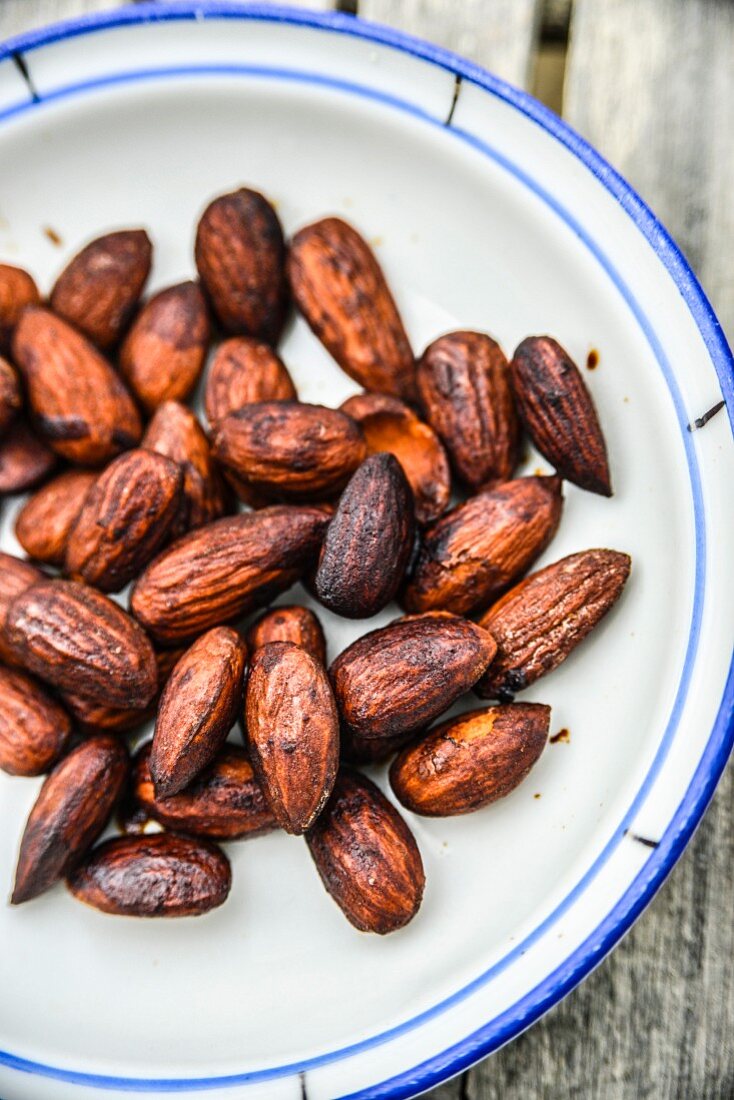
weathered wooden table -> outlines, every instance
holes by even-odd
[[[433,1100],[627,1100],[717,1100],[734,1096],[734,785],[730,768],[694,841],[651,907],[623,943],[582,986],[520,1039],[460,1078],[432,1092]],[[562,113],[638,188],[678,240],[701,279],[730,338],[734,335],[734,6],[731,0],[572,0]],[[468,56],[516,84],[530,88],[543,16],[560,4],[541,0],[348,0],[341,3],[289,0],[313,7],[335,6],[416,33]],[[120,0],[0,0],[0,38],[82,12],[115,7]]]

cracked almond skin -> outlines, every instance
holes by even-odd
[[[400,752],[390,767],[390,785],[400,803],[410,811],[424,816],[441,817],[470,813],[506,796],[523,781],[542,753],[547,741],[551,709],[543,704],[507,704],[471,711],[440,725]]]
[[[62,700],[72,717],[76,728],[82,733],[91,734],[102,732],[122,734],[134,731],[155,716],[159,697],[175,665],[184,653],[182,648],[170,650],[160,650],[155,653],[157,676],[157,690],[150,702],[144,708],[126,707],[113,707],[69,693],[62,693]]]
[[[149,764],[157,799],[165,799],[178,793],[214,760],[234,723],[241,706],[247,655],[246,645],[238,633],[229,627],[217,627],[202,635],[184,654],[174,668],[163,691],[158,709]]]
[[[94,239],[73,258],[59,276],[50,296],[50,305],[55,314],[69,322],[103,351],[117,343],[134,311],[148,277],[152,260],[152,245],[145,231],[138,229],[113,232]]]
[[[319,507],[276,506],[258,511],[221,519],[183,537],[157,557],[136,582],[131,597],[131,611],[155,639],[162,644],[175,645],[194,638],[211,627],[228,622],[267,603],[298,580],[314,561],[330,516]]]
[[[201,915],[223,904],[231,889],[231,867],[226,855],[210,842],[170,833],[118,837],[100,844],[67,879],[69,890],[79,900],[103,912],[115,915],[170,918]]]
[[[248,748],[253,767],[267,799],[280,825],[289,834],[301,835],[312,825],[323,808],[333,788],[339,761],[339,717],[331,688],[324,666],[304,649],[290,642],[272,642],[256,651],[252,659],[247,685],[245,709]]]
[[[401,466],[393,455],[381,452],[366,459],[352,477],[341,496],[334,516],[326,532],[314,583],[317,596],[321,603],[339,615],[351,618],[366,618],[375,614],[394,598],[403,580],[414,546],[415,528],[412,492]]]
[[[552,337],[528,337],[516,349],[511,365],[513,384],[519,411],[527,431],[538,450],[553,465],[560,476],[586,490],[608,497],[612,495],[606,445],[593,401],[580,372],[565,350]]]
[[[37,776],[47,771],[65,751],[71,735],[71,721],[62,706],[49,696],[37,681],[21,672],[0,667],[0,769],[15,776]]]
[[[378,261],[366,242],[354,228],[338,218],[330,217],[303,228],[294,235],[289,252],[288,271],[294,301],[314,333],[344,371],[366,389],[410,400],[415,397],[415,370],[413,353],[396,305]]]
[[[76,465],[98,466],[138,443],[142,433],[140,417],[132,399],[118,375],[92,344],[73,328],[48,310],[34,307],[24,312],[15,331],[13,343],[14,360],[23,377],[35,425],[41,436],[55,452]]]
[[[17,373],[10,363],[0,355],[0,439],[9,427],[22,407],[22,396]]]
[[[83,742],[59,763],[46,779],[28,819],[21,843],[12,902],[18,904],[28,901],[44,892],[73,868],[104,829],[122,792],[128,774],[128,756],[124,744],[118,739],[108,736],[99,736]]]
[[[497,655],[492,665],[474,688],[482,698],[506,700],[561,664],[616,603],[629,576],[632,561],[627,554],[605,549],[592,549],[571,555],[529,576],[514,587],[481,618],[480,625],[491,634],[497,644]]]
[[[142,628],[116,604],[107,597],[84,584],[63,580],[44,580],[27,588],[14,598],[8,608],[4,630],[4,640],[13,658],[29,671],[63,692],[82,695],[89,699],[113,706],[144,708],[155,694],[157,679],[155,657],[150,642]]]
[[[232,337],[221,344],[215,354],[208,370],[204,399],[204,407],[209,424],[213,426],[227,416],[250,404],[274,401],[297,401],[297,393],[289,372],[280,358],[267,343],[248,337]]]
[[[326,655],[326,641],[322,625],[314,612],[308,608],[296,605],[274,607],[267,611],[251,624],[246,635],[246,640],[251,653],[271,642],[291,642],[306,650],[318,661],[325,665]]]
[[[119,353],[119,368],[129,387],[145,411],[150,414],[166,400],[184,401],[193,392],[205,364],[210,335],[209,318],[205,299],[197,282],[186,281],[158,292],[141,309],[127,333]]]
[[[67,543],[65,566],[68,574],[106,592],[119,592],[153,557],[165,541],[180,513],[183,479],[181,467],[170,459],[149,450],[139,448],[125,453],[113,461],[98,478],[88,493]]]
[[[402,597],[403,606],[410,612],[446,610],[463,616],[485,608],[505,589],[527,570],[548,545],[557,530],[562,510],[562,483],[558,477],[525,477],[506,482],[491,491],[478,494],[455,508],[424,532],[416,563]]]
[[[56,566],[63,566],[69,536],[78,518],[87,495],[96,480],[95,472],[81,470],[69,470],[60,474],[34,493],[23,506],[16,519],[15,528],[16,537],[23,548],[32,559]]]
[[[32,563],[0,551],[0,661],[7,666],[18,666],[19,662],[12,654],[4,637],[4,633],[8,610],[14,599],[31,586],[47,579],[45,574]]]
[[[425,875],[419,850],[412,833],[397,810],[371,781],[351,769],[341,769],[332,795],[324,811],[306,837],[309,849],[324,886],[352,925],[361,931],[386,934],[405,926],[416,915],[421,903],[425,885]]]
[[[225,332],[252,336],[271,344],[276,343],[283,327],[288,306],[288,291],[285,273],[285,246],[282,229],[274,208],[262,194],[251,189],[242,188],[212,200],[198,223],[195,246],[195,260],[199,275],[217,318]]]
[[[284,499],[313,499],[333,495],[341,490],[366,456],[366,447],[362,431],[352,419],[339,411],[322,406],[289,402],[261,402],[246,406],[217,423],[212,434],[213,452],[218,461],[244,479],[257,491]]]
[[[0,495],[19,493],[32,489],[52,473],[58,462],[57,457],[44,441],[37,436],[24,418],[18,418],[10,426],[0,441]]]
[[[446,447],[457,475],[471,488],[478,489],[491,480],[510,478],[519,460],[520,428],[515,406],[507,360],[498,344],[485,333],[458,331],[441,336],[427,348],[417,366],[417,382],[420,401],[427,419]]]
[[[41,298],[35,282],[29,273],[22,269],[14,266],[0,263],[0,356],[10,352],[13,332],[24,309],[28,306],[40,304]]]

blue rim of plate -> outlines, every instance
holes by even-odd
[[[576,156],[620,203],[671,275],[698,328],[718,376],[730,420],[734,424],[734,360],[710,303],[675,242],[626,181],[578,134],[535,99],[455,54],[397,31],[336,12],[319,13],[264,4],[249,5],[218,0],[182,0],[160,7],[155,3],[87,16],[29,33],[0,44],[0,60],[91,31],[147,22],[222,17],[314,27],[375,42],[432,63],[478,86],[526,115]],[[648,904],[683,851],[710,800],[734,743],[734,664],[732,660],[714,727],[685,795],[658,844],[630,886],[595,931],[556,970],[510,1008],[452,1047],[405,1072],[348,1096],[342,1100],[410,1097],[461,1071],[516,1036],[568,993],[603,959]],[[213,1078],[128,1078],[62,1069],[0,1052],[0,1065],[81,1085],[137,1091],[184,1091],[221,1088],[297,1074],[378,1045],[431,1018],[487,981],[548,928],[598,869],[643,800],[665,755],[659,751],[647,777],[614,837],[565,900],[519,946],[467,986],[411,1020],[347,1048],[287,1066]],[[0,113],[0,120],[67,95],[107,85],[154,78],[218,73],[273,76],[316,83],[359,94],[404,109],[433,124],[443,124],[417,107],[363,86],[294,71],[227,65],[161,69],[126,73],[114,78],[97,78]],[[604,267],[633,310],[663,370],[681,421],[682,404],[651,327],[616,273],[575,220],[522,171],[472,135],[451,127],[450,131],[484,151],[543,198],[584,241]],[[700,493],[692,448],[684,438],[692,479],[697,532],[697,586],[704,583],[701,565],[703,542]],[[680,685],[695,654],[697,630],[694,600],[694,620]],[[674,731],[673,720],[683,701],[680,688],[661,747],[666,749]]]

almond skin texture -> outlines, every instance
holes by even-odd
[[[46,772],[64,752],[71,734],[71,721],[62,707],[50,697],[36,681],[20,672],[0,667],[0,768],[11,775],[36,776]]]
[[[196,776],[213,761],[232,727],[241,706],[247,653],[245,644],[237,632],[227,627],[218,627],[207,632],[186,651],[173,670],[164,689],[158,709],[150,759],[150,770],[154,781],[156,798],[165,799],[179,792]]]
[[[98,478],[87,495],[80,514],[68,540],[65,565],[68,574],[106,592],[119,592],[151,559],[165,541],[180,513],[183,482],[182,468],[170,459],[148,450],[140,448],[125,453],[114,460]]]
[[[507,795],[521,783],[544,750],[549,730],[550,708],[540,704],[511,704],[469,712],[442,724],[400,752],[390,767],[390,782],[395,795],[404,807],[419,815],[443,817],[473,812]]]
[[[385,934],[403,927],[414,917],[420,907],[425,885],[425,876],[420,853],[412,833],[399,813],[375,785],[364,776],[349,769],[341,769],[334,790],[325,810],[307,836],[309,849],[325,888],[334,899],[352,925],[361,931]]]
[[[149,704],[142,708],[118,708],[92,701],[81,696],[63,693],[62,697],[64,704],[72,716],[76,727],[83,733],[90,734],[100,732],[127,733],[135,730],[155,716],[159,697],[174,667],[184,653],[183,649],[156,651],[155,656],[157,672],[157,690]]]
[[[223,342],[217,350],[208,371],[204,399],[206,416],[211,426],[249,404],[282,400],[291,401],[297,400],[297,392],[287,369],[281,360],[268,344],[249,337],[233,337]]]
[[[315,580],[315,591],[320,601],[335,613],[351,618],[366,618],[375,614],[394,598],[401,584],[413,549],[415,530],[412,492],[400,464],[391,454],[381,453],[367,458],[353,476],[342,495],[325,537]]]
[[[461,331],[447,334],[434,341],[425,351],[417,367],[417,382],[420,400],[427,419],[447,448],[456,473],[470,488],[477,489],[491,480],[511,478],[519,457],[520,434],[507,361],[499,345],[486,334]]]
[[[366,456],[366,445],[360,428],[351,418],[335,409],[295,402],[263,402],[246,406],[216,424],[212,438],[213,453],[218,460],[257,490],[271,496],[294,500],[327,497],[340,491]]]
[[[200,915],[223,904],[231,888],[231,867],[225,854],[211,843],[168,833],[119,837],[100,844],[68,878],[69,889],[77,899],[105,913],[144,917],[180,917]]]
[[[160,643],[174,645],[195,637],[213,626],[230,621],[268,602],[295,582],[315,559],[329,516],[321,508],[280,506],[222,519],[185,536],[154,560],[136,583],[131,598],[132,613]]]
[[[40,294],[33,278],[23,269],[8,264],[0,264],[0,354],[5,354],[10,351],[12,335],[22,312],[27,306],[40,304]]]
[[[266,612],[249,627],[246,637],[247,643],[251,653],[271,642],[291,642],[306,650],[318,661],[324,664],[326,660],[326,640],[322,626],[314,612],[305,607],[293,605],[275,607]]]
[[[127,751],[119,740],[108,736],[100,736],[83,742],[59,763],[46,780],[28,819],[21,843],[12,902],[19,904],[40,895],[73,868],[104,829],[122,792],[128,771]]]
[[[8,361],[0,356],[0,439],[8,428],[22,407],[22,397],[17,373]]]
[[[33,432],[23,417],[12,423],[0,441],[0,495],[24,492],[36,486],[50,474],[57,464],[57,457],[41,439]]]
[[[285,246],[281,225],[273,207],[263,195],[253,190],[242,188],[234,192],[218,197],[207,207],[198,224],[195,247],[196,266],[217,318],[227,333],[253,336],[272,345],[277,341],[284,323],[288,297],[285,273]]]
[[[27,669],[56,688],[113,706],[143,708],[156,692],[157,672],[153,649],[143,630],[116,603],[88,586],[73,581],[45,580],[26,589],[11,602],[7,613],[4,636],[13,657]]]
[[[4,632],[8,609],[14,599],[28,588],[37,583],[46,579],[45,574],[29,562],[22,560],[4,552],[0,552],[0,661],[6,665],[17,666],[19,662],[13,656],[4,637]]]
[[[561,480],[556,477],[527,477],[506,482],[490,492],[481,493],[458,506],[425,531],[415,567],[403,594],[403,605],[411,612],[446,610],[462,615],[486,608],[503,590],[525,572],[548,545],[557,530],[562,510]]]
[[[627,554],[605,549],[594,549],[571,555],[533,574],[515,586],[483,616],[479,624],[489,631],[497,644],[497,658],[475,689],[481,697],[506,700],[558,666],[589,633],[618,600],[630,572],[631,560]]]
[[[562,477],[587,490],[609,497],[612,493],[606,446],[593,401],[579,370],[563,348],[552,337],[528,337],[517,348],[511,365],[513,385],[521,417],[534,444]]]
[[[107,234],[92,241],[73,258],[58,278],[50,297],[51,307],[56,314],[72,324],[99,348],[105,350],[116,344],[131,317],[149,274],[152,260],[152,245],[144,230],[124,230]]]
[[[98,466],[137,443],[142,433],[142,427],[137,409],[119,377],[110,365],[80,333],[45,309],[32,307],[24,312],[15,331],[13,343],[14,360],[23,375],[35,424],[39,432],[53,450],[76,465]]]
[[[61,566],[64,562],[69,535],[78,518],[87,495],[97,477],[92,471],[72,470],[60,474],[32,495],[17,515],[15,526],[15,534],[22,547],[31,558],[56,566]]]
[[[290,642],[273,642],[257,650],[253,658],[248,680],[245,710],[248,748],[254,769],[277,820],[287,833],[301,835],[311,826],[323,808],[333,788],[339,761],[339,720],[333,694],[323,665],[305,650]]]

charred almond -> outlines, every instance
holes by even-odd
[[[184,653],[183,649],[159,650],[155,655],[157,674],[157,689],[151,701],[144,708],[126,707],[114,707],[79,696],[64,692],[62,698],[65,706],[72,716],[76,727],[84,733],[90,734],[99,732],[124,733],[133,731],[155,716],[158,699],[175,665]]]
[[[86,497],[76,523],[68,539],[65,564],[67,573],[107,592],[119,591],[148,563],[166,539],[179,515],[182,496],[183,475],[180,466],[170,459],[140,447],[121,455],[111,463],[95,482]]]
[[[204,634],[184,654],[174,668],[165,686],[158,709],[150,759],[150,768],[157,798],[164,799],[176,794],[213,761],[233,725],[241,704],[246,660],[246,646],[238,633],[227,627],[218,627]]]
[[[144,230],[124,230],[107,234],[92,241],[75,256],[60,275],[51,293],[50,304],[55,313],[71,323],[101,349],[108,349],[118,341],[134,310],[150,271],[152,256],[152,245]]]
[[[409,399],[415,395],[413,354],[401,319],[381,268],[367,243],[355,229],[338,218],[330,217],[301,229],[292,240],[287,269],[295,302],[311,328],[342,369],[366,389]]]
[[[612,495],[606,445],[591,396],[577,367],[562,347],[550,337],[529,337],[517,347],[512,363],[512,378],[520,413],[533,443],[562,477],[585,489],[608,497]]]
[[[11,265],[0,264],[0,354],[5,354],[10,350],[12,335],[22,312],[27,306],[40,304],[40,296],[34,280],[25,270]]]
[[[81,470],[71,470],[60,474],[32,495],[17,515],[14,533],[23,548],[33,559],[57,566],[63,565],[70,532],[76,523],[89,490],[96,480],[96,474]]]
[[[385,934],[403,927],[414,917],[420,907],[425,885],[425,875],[419,850],[410,829],[394,807],[371,781],[356,772],[344,768],[338,775],[335,788],[324,812],[307,835],[309,849],[325,888],[342,910],[351,924],[361,931]]]
[[[36,486],[49,475],[57,464],[57,457],[42,440],[35,435],[23,417],[12,423],[0,441],[0,495],[23,492]]]
[[[71,581],[45,580],[26,589],[9,605],[3,636],[12,656],[26,668],[59,689],[110,705],[144,707],[155,694],[157,677],[154,653],[145,632],[117,604],[88,586]]]
[[[558,527],[562,508],[561,481],[556,477],[526,477],[507,482],[492,491],[481,493],[458,506],[425,531],[414,570],[403,594],[403,605],[411,612],[445,610],[464,615],[484,608],[510,584],[525,572],[550,542]]]
[[[409,811],[426,816],[448,816],[473,812],[509,794],[526,776],[541,754],[547,741],[551,708],[538,704],[510,704],[470,712],[442,724],[400,752],[390,768],[390,783],[397,798]]]
[[[0,552],[0,661],[7,665],[15,666],[19,663],[13,656],[4,637],[4,633],[8,610],[13,600],[28,588],[37,583],[46,579],[44,573],[30,562],[24,561],[4,552]]]
[[[46,780],[28,819],[21,843],[12,902],[17,905],[38,896],[66,874],[79,860],[103,830],[123,789],[128,769],[128,759],[125,747],[119,740],[108,736],[100,736],[83,742],[57,765]]]
[[[459,331],[442,336],[427,348],[418,364],[417,381],[420,400],[428,421],[445,444],[457,474],[469,487],[477,489],[490,480],[511,478],[519,457],[520,435],[507,361],[498,344],[487,335],[475,332]]]
[[[165,644],[176,644],[195,637],[212,626],[227,622],[270,601],[276,594],[289,588],[306,570],[316,557],[329,516],[321,508],[280,506],[218,520],[182,538],[152,562],[136,583],[131,598],[131,607],[134,615],[156,639]]]
[[[195,252],[197,269],[218,320],[227,332],[253,336],[272,344],[278,340],[285,318],[287,303],[287,287],[285,275],[285,247],[281,225],[273,207],[261,193],[242,188],[213,200],[202,215],[197,229]]]
[[[63,708],[49,696],[36,681],[20,672],[0,667],[0,768],[12,775],[33,776],[42,774],[52,766],[65,750],[71,734],[71,722]]]
[[[138,314],[125,339],[120,352],[119,367],[130,388],[146,411],[152,412],[166,400],[185,400],[195,387],[204,365],[210,334],[207,308],[202,292],[197,283],[189,281],[168,288],[154,295]]]
[[[129,394],[113,368],[80,333],[45,309],[32,307],[24,312],[15,331],[13,346],[14,359],[23,376],[36,427],[54,451],[76,464],[93,466],[101,464],[138,442],[142,429],[139,415]]]
[[[22,406],[22,398],[17,373],[8,361],[0,356],[0,437],[7,430]]]
[[[275,607],[266,612],[249,627],[246,638],[251,653],[271,642],[291,642],[308,651],[315,659],[323,664],[326,658],[326,640],[322,626],[314,612],[305,607],[295,605]]]
[[[248,746],[254,769],[279,824],[289,833],[301,834],[309,828],[323,808],[333,787],[339,760],[339,722],[333,694],[323,665],[305,650],[290,642],[272,642],[256,651],[252,661],[247,687],[245,710]]]
[[[297,399],[297,393],[287,368],[268,344],[249,337],[233,337],[223,342],[219,347],[208,370],[204,400],[206,416],[211,426],[249,404],[283,400],[292,401]]]
[[[618,600],[629,574],[631,562],[627,554],[605,549],[594,549],[571,555],[533,574],[515,586],[483,616],[480,622],[497,643],[497,654],[492,666],[476,686],[477,693],[484,698],[509,698],[558,666],[589,633]]]
[[[394,598],[403,579],[412,550],[415,532],[412,492],[399,462],[391,454],[381,453],[367,458],[352,477],[342,495],[325,537],[315,581],[315,590],[320,601],[331,610],[346,617],[365,618],[375,614]]]
[[[200,915],[224,903],[231,888],[231,867],[225,854],[209,842],[167,833],[119,837],[100,844],[68,878],[69,889],[77,899],[106,913],[142,917],[180,917]]]

